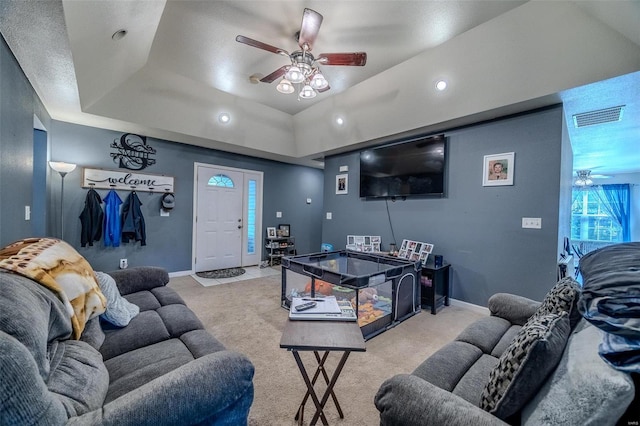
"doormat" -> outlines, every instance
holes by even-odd
[[[210,279],[216,279],[236,277],[241,275],[245,273],[245,269],[241,268],[228,268],[222,269],[209,271],[197,272],[196,274],[198,277]]]

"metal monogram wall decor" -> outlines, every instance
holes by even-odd
[[[174,192],[174,178],[169,176],[125,172],[114,170],[83,168],[82,187],[87,188],[91,187],[101,189],[108,189],[131,190],[154,192]]]
[[[118,139],[114,140],[110,147],[117,149],[117,152],[110,153],[114,162],[118,162],[120,168],[125,168],[131,170],[142,170],[149,166],[155,164],[155,159],[149,157],[151,154],[155,154],[156,150],[147,144],[146,137],[131,133],[125,133]]]

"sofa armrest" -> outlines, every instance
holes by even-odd
[[[402,374],[388,379],[382,384],[375,397],[374,402],[380,413],[380,426],[421,425],[476,426],[501,425],[508,425],[487,412],[463,399],[428,382],[414,375]]]
[[[163,286],[169,282],[169,276],[165,268],[146,266],[144,267],[136,267],[108,272],[109,275],[113,277],[119,290],[121,295],[124,295]]]
[[[507,293],[496,293],[488,300],[488,308],[493,316],[497,316],[507,320],[516,325],[524,325],[528,319],[533,315],[541,304],[541,303],[525,297]]]
[[[158,425],[231,424],[246,424],[249,411],[253,398],[253,382],[254,366],[244,355],[231,351],[220,351],[194,360],[108,403],[101,408],[77,417],[70,418],[67,425],[145,425],[154,426]]]

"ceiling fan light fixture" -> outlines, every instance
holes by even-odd
[[[295,65],[292,65],[287,71],[285,75],[285,78],[294,84],[301,83],[304,81],[305,77],[303,73],[299,67]]]
[[[300,97],[304,99],[309,99],[314,98],[317,94],[315,90],[308,84],[305,84],[303,88],[301,90],[299,94]]]
[[[577,186],[589,186],[593,184],[593,180],[590,178],[591,170],[577,170],[576,173],[577,177],[574,183]]]
[[[289,94],[294,93],[295,89],[292,83],[288,80],[287,81],[286,77],[280,81],[276,87],[277,91],[284,94]]]
[[[313,77],[310,82],[311,87],[317,90],[325,89],[328,85],[328,83],[324,76],[319,72],[313,76]]]

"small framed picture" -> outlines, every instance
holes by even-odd
[[[278,229],[280,232],[282,237],[289,237],[290,235],[290,225],[288,224],[280,224],[279,226],[278,224]]]
[[[348,174],[339,174],[341,175],[336,175],[336,194],[348,194]]]
[[[515,153],[513,152],[500,154],[488,155],[484,155],[483,172],[483,186],[496,186],[513,185],[515,167],[514,160]]]
[[[267,227],[267,238],[276,238],[277,236],[277,232],[275,227]]]

